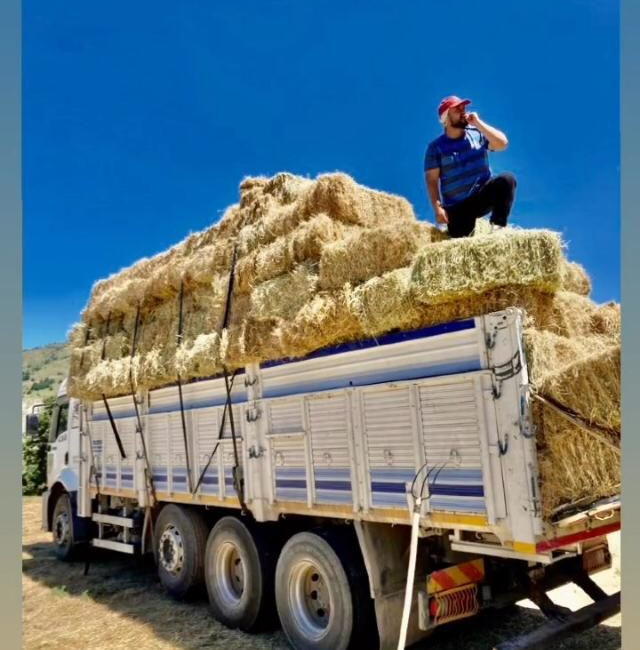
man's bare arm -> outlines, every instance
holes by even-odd
[[[489,148],[494,151],[501,151],[506,149],[508,145],[508,141],[507,137],[503,132],[481,120],[476,112],[467,114],[467,118],[468,124],[478,129],[487,139],[489,143]]]
[[[442,206],[440,199],[439,184],[440,172],[439,168],[427,170],[425,174],[425,182],[426,182],[429,199],[433,208],[436,219],[438,223],[448,223],[447,213]]]

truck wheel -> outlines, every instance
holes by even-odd
[[[52,519],[52,529],[54,545],[57,558],[63,561],[69,561],[75,558],[75,549],[73,525],[73,510],[69,494],[65,492],[59,495],[55,504]]]
[[[155,532],[155,546],[158,564],[158,573],[160,581],[170,595],[177,599],[186,599],[195,595],[201,590],[204,579],[204,553],[208,530],[206,523],[200,514],[192,509],[181,507],[170,503],[162,509],[156,523]]]
[[[278,560],[275,579],[276,604],[282,627],[292,646],[297,650],[346,650],[352,648],[377,647],[375,619],[362,559],[356,551],[355,544],[344,536],[331,533],[315,533],[305,532],[294,535],[284,546]]]
[[[272,543],[257,526],[252,533],[246,525],[236,518],[227,516],[218,521],[209,535],[205,555],[205,579],[211,608],[216,619],[231,628],[239,628],[247,633],[264,627],[273,620],[273,597],[274,559],[271,551]]]

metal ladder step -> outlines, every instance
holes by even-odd
[[[126,528],[132,528],[134,525],[134,520],[131,518],[99,513],[93,513],[92,516],[93,521],[95,521],[99,523],[125,527]]]
[[[92,546],[106,549],[129,554],[135,554],[135,544],[127,543],[104,539],[95,538],[91,540]]]

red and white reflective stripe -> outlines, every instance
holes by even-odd
[[[621,526],[620,521],[616,523],[573,534],[539,542],[536,546],[536,551],[539,553],[547,552],[557,548],[574,544],[596,537],[606,535],[619,530]]]
[[[441,624],[449,622],[476,614],[479,610],[479,603],[477,597],[477,585],[473,584],[464,587],[460,587],[446,592],[442,592],[432,597],[430,605],[430,613],[435,625]]]
[[[435,593],[439,591],[448,590],[471,583],[475,583],[482,582],[485,577],[484,560],[481,558],[436,571],[430,574],[427,581],[427,589],[428,593]]]

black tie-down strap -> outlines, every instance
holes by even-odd
[[[248,510],[244,499],[244,479],[242,473],[242,468],[240,464],[233,413],[231,395],[232,386],[230,385],[227,367],[223,365],[223,369],[229,414],[229,420],[231,431],[234,455],[234,465],[232,472],[233,481],[243,514]],[[222,327],[222,331],[228,326],[231,308],[231,304],[235,274],[235,266],[237,255],[237,245],[234,245],[231,261],[224,316]]]
[[[136,352],[140,322],[140,304],[138,304],[136,314],[130,358],[129,371],[129,379],[131,392],[137,424],[137,431],[140,436],[143,454],[143,459],[145,463],[145,485],[151,493],[152,499],[149,500],[154,504],[157,502],[155,486],[148,456],[145,438],[143,434],[143,430],[141,418],[136,397],[136,391],[133,378],[133,359]]]
[[[122,459],[126,459],[126,456],[121,439],[116,425],[112,414],[105,394],[103,394],[102,397],[105,408],[110,422],[111,428],[117,443],[120,453]]]
[[[190,461],[186,423],[183,396],[181,374],[177,373],[177,379],[182,429],[186,464],[187,476],[189,489],[193,494],[193,485],[191,467]],[[181,346],[183,338],[183,314],[184,292],[184,281],[181,281],[179,296],[179,317],[178,322],[177,345]]]
[[[196,493],[202,483],[206,473],[208,470],[219,447],[224,434],[224,431],[226,420],[227,411],[230,407],[230,399],[231,393],[237,372],[234,372],[229,383],[229,388],[223,410],[222,417],[217,438],[216,443],[205,465],[195,486],[192,491],[192,495]]]
[[[110,423],[112,431],[116,440],[122,460],[126,458],[126,456],[119,433],[112,414],[105,394],[103,392],[102,398]],[[101,358],[104,362],[106,355],[106,344],[109,333],[109,329],[111,317],[111,312],[109,312],[107,318],[102,350]]]
[[[228,410],[234,453],[234,466],[232,470],[233,482],[243,514],[247,510],[244,495],[244,481],[240,464],[237,443],[231,396],[234,381],[237,374],[237,370],[233,372],[230,379],[228,369],[223,364],[223,372],[225,384],[226,397],[217,442],[206,464],[192,493],[197,492],[212,461],[214,456],[218,449],[223,436],[226,418]],[[235,270],[235,265],[237,254],[237,249],[235,245],[232,255],[224,314],[220,334],[228,327],[230,312]]]

